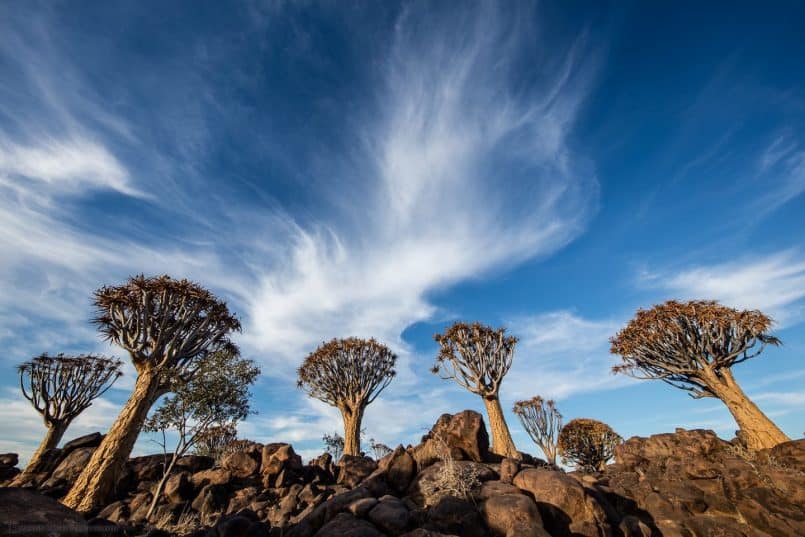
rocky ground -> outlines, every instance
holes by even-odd
[[[617,448],[616,461],[599,474],[566,473],[528,455],[521,461],[497,458],[488,451],[488,437],[481,415],[471,411],[441,417],[419,445],[398,448],[378,462],[366,457],[344,457],[335,465],[327,453],[305,465],[289,444],[244,444],[242,451],[228,454],[217,467],[210,458],[191,456],[181,458],[152,520],[169,533],[211,537],[257,536],[320,537],[442,536],[505,537],[623,536],[628,537],[782,537],[805,536],[805,439],[789,442],[753,455],[703,429],[632,438]],[[88,521],[54,501],[64,495],[102,438],[97,434],[80,438],[49,454],[49,465],[36,479],[37,487],[0,489],[0,533],[35,535],[37,531],[50,535],[73,534],[166,535],[145,522],[152,490],[162,471],[163,455],[132,458],[113,502]],[[0,481],[18,474],[16,455],[0,455]]]

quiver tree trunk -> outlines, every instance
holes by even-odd
[[[720,378],[711,379],[711,388],[717,397],[723,401],[736,421],[740,430],[740,436],[745,442],[748,449],[755,450],[770,448],[790,440],[746,395],[735,380],[730,370],[724,368],[721,372]]]
[[[124,406],[115,422],[62,502],[66,506],[84,513],[91,512],[105,505],[112,494],[125,468],[126,463],[149,411],[158,398],[164,393],[158,373],[146,370],[137,379],[133,393]]]
[[[344,425],[344,445],[343,454],[356,456],[360,454],[360,431],[364,408],[360,406],[351,408],[346,406],[341,409]]]
[[[520,455],[515,446],[503,414],[499,399],[497,395],[487,396],[483,398],[488,417],[492,440],[491,452],[506,457],[519,459]]]
[[[48,425],[46,434],[43,440],[31,458],[25,469],[20,475],[16,477],[12,483],[13,486],[18,486],[30,481],[35,475],[43,470],[44,460],[44,456],[48,451],[57,447],[63,436],[69,424],[65,422],[53,422]]]

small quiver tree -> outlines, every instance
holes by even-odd
[[[251,360],[240,358],[238,352],[229,348],[209,353],[199,360],[194,376],[187,379],[180,375],[174,378],[170,390],[174,394],[164,399],[160,407],[146,420],[143,431],[160,433],[162,450],[168,458],[168,432],[174,432],[178,439],[163,469],[163,475],[153,491],[151,506],[145,517],[150,517],[160,499],[166,482],[178,459],[188,453],[209,430],[236,430],[236,424],[250,415],[249,388],[261,371]]]
[[[772,447],[789,439],[744,393],[734,378],[731,369],[735,365],[759,355],[766,345],[780,345],[780,340],[769,334],[772,322],[768,316],[757,310],[738,310],[723,306],[714,301],[693,301],[685,302],[669,301],[648,310],[638,310],[634,319],[611,340],[611,352],[622,356],[623,363],[612,368],[614,373],[623,373],[639,379],[659,379],[673,386],[688,391],[693,398],[714,397],[723,401],[737,422],[748,448],[754,450]]]
[[[373,437],[370,440],[370,447],[375,459],[379,461],[381,459],[393,451],[394,450],[387,445],[377,441]]]
[[[222,458],[226,451],[227,447],[237,440],[237,429],[235,424],[229,423],[223,423],[213,425],[200,432],[197,437],[194,449],[194,454],[213,458],[216,464],[220,463]]]
[[[12,483],[16,485],[28,482],[41,469],[44,454],[49,450],[57,447],[68,427],[77,416],[91,405],[93,401],[111,387],[114,382],[122,375],[120,360],[93,355],[81,356],[69,356],[62,354],[50,357],[46,353],[18,366],[22,394],[42,417],[47,430],[45,437],[31,458],[25,470]]]
[[[344,423],[344,455],[360,455],[360,428],[363,415],[365,410],[391,381],[395,374],[396,355],[384,345],[373,339],[366,340],[352,337],[344,339],[335,339],[323,344],[308,356],[298,370],[298,387],[314,397],[339,409]]]
[[[127,350],[137,373],[134,389],[111,428],[62,502],[67,506],[81,512],[90,512],[105,504],[123,473],[126,462],[152,405],[168,391],[177,378],[190,379],[198,366],[198,359],[212,349],[235,348],[229,339],[229,334],[240,329],[240,323],[230,312],[225,303],[199,285],[186,280],[175,280],[167,276],[147,277],[141,275],[132,278],[124,285],[104,287],[95,292],[94,300],[98,315],[94,320],[105,338]]]
[[[579,471],[589,472],[602,471],[607,463],[614,455],[614,448],[622,442],[622,438],[605,423],[590,419],[581,418],[572,420],[561,429],[558,439],[558,449],[564,464],[573,464]]]
[[[441,378],[454,380],[462,387],[482,397],[487,411],[492,437],[491,452],[507,457],[520,458],[509,431],[499,400],[499,391],[502,380],[511,367],[517,338],[512,336],[505,336],[505,328],[500,328],[496,330],[478,323],[469,324],[460,322],[453,325],[443,334],[438,334],[433,337],[441,348],[432,371]]]
[[[562,415],[557,409],[553,400],[544,400],[540,395],[531,399],[519,401],[514,404],[513,411],[518,417],[522,425],[531,438],[543,451],[549,463],[556,465],[558,434],[562,427]]]
[[[344,437],[334,431],[332,434],[325,433],[322,438],[325,445],[325,451],[331,454],[335,462],[338,462],[344,450]]]

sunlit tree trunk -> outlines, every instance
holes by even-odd
[[[736,421],[741,431],[741,435],[749,449],[756,450],[773,447],[779,444],[790,440],[746,395],[735,380],[731,372],[726,369],[721,371],[721,377],[711,381],[711,386],[717,397],[723,401]]]
[[[12,486],[16,486],[23,485],[38,473],[42,471],[43,457],[47,451],[57,447],[63,436],[69,424],[62,422],[52,422],[48,427],[45,437],[31,458],[24,471],[12,482]]]
[[[498,396],[487,396],[483,398],[488,416],[492,440],[491,452],[506,457],[516,458],[519,459],[520,455],[515,446],[503,414]]]
[[[165,391],[161,389],[159,375],[151,371],[144,371],[137,379],[133,393],[121,411],[117,419],[62,502],[66,506],[81,512],[91,512],[105,505],[112,493],[125,468],[126,463],[149,411],[156,401]]]
[[[342,410],[342,415],[344,423],[344,446],[343,455],[360,455],[360,431],[364,408],[359,406],[357,407],[351,407],[345,406]]]

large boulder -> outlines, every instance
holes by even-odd
[[[647,438],[632,438],[616,449],[617,464],[607,467],[602,483],[593,487],[604,495],[623,519],[633,524],[637,521],[662,535],[724,535],[768,536],[805,535],[805,473],[799,457],[805,441],[787,442],[769,450],[750,452],[739,445],[728,443],[720,439],[711,431],[677,429],[676,433],[654,435]]]
[[[282,443],[273,443],[263,446],[261,454],[261,466],[260,471],[262,478],[264,488],[283,487],[288,486],[294,482],[298,482],[303,475],[303,468],[301,457],[294,452],[293,448],[290,444]]]
[[[83,448],[95,448],[99,446],[105,436],[99,432],[95,432],[90,434],[78,437],[64,444],[62,449],[66,454],[76,449]]]
[[[474,505],[468,501],[449,496],[441,499],[435,506],[428,510],[426,522],[422,528],[443,533],[459,535],[463,537],[486,537],[487,533],[484,528],[484,524],[478,511]]]
[[[7,453],[5,454],[0,454],[0,483],[10,480],[20,473],[20,470],[16,467],[19,461],[17,453]]]
[[[224,469],[229,470],[234,477],[243,478],[247,478],[258,474],[260,467],[260,462],[253,456],[247,452],[240,451],[226,454],[220,463]]]
[[[338,463],[338,476],[337,483],[352,488],[359,484],[377,469],[377,464],[372,458],[359,456],[343,455]]]
[[[386,481],[391,488],[398,493],[402,493],[409,487],[410,483],[416,472],[416,463],[412,456],[400,445],[396,449],[381,460],[378,464],[378,468],[386,472]]]
[[[542,526],[542,520],[535,502],[529,497],[523,494],[497,494],[491,496],[483,502],[481,509],[484,521],[493,537],[551,537]]]
[[[690,460],[706,456],[717,450],[726,448],[728,443],[718,438],[713,431],[699,429],[687,431],[683,429],[677,429],[677,433],[668,433],[653,435],[649,437],[633,437],[617,446],[614,451],[616,463],[621,465],[630,470],[645,464],[652,460],[666,459],[670,457]]]
[[[403,533],[409,526],[411,522],[411,515],[403,502],[398,498],[391,496],[386,496],[368,512],[368,519],[378,528],[385,533],[392,536],[397,536]]]
[[[471,410],[466,410],[455,415],[445,414],[440,416],[428,434],[424,436],[421,443],[413,449],[412,455],[415,460],[420,471],[429,465],[441,459],[441,454],[447,449],[452,457],[457,460],[468,460],[476,462],[482,462],[490,459],[489,448],[489,439],[483,418],[479,413]]]
[[[514,477],[513,484],[530,495],[536,502],[545,527],[552,536],[577,535],[587,537],[599,537],[612,534],[612,532],[605,509],[587,493],[579,481],[559,471],[540,468],[525,468]]]
[[[386,537],[370,523],[364,520],[356,518],[348,513],[340,513],[317,532],[314,537]]]
[[[55,488],[64,486],[73,483],[84,469],[89,461],[96,447],[81,447],[75,449],[70,452],[52,473],[49,479],[41,485],[44,488]]]
[[[183,471],[172,475],[167,480],[164,487],[164,495],[171,504],[180,504],[188,501],[192,499],[194,488],[190,480],[190,474]]]
[[[88,521],[78,513],[64,506],[57,501],[29,489],[11,488],[0,488],[0,535],[57,536],[91,535],[96,530],[100,529],[98,523],[92,521]],[[120,533],[114,525],[108,525],[103,528],[103,534],[112,536]]]

